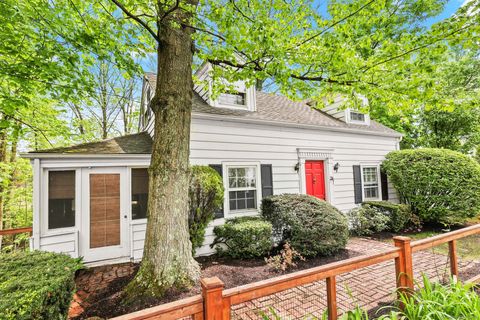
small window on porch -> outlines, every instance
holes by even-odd
[[[135,168],[131,170],[132,195],[131,197],[132,215],[132,219],[143,219],[147,217],[148,191],[149,185],[149,181],[148,172],[146,168]]]
[[[48,229],[54,229],[71,227],[75,226],[75,171],[49,171],[48,174],[49,179],[48,182]]]

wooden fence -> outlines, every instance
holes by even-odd
[[[428,249],[445,243],[449,244],[450,271],[454,278],[458,277],[458,265],[456,249],[456,240],[480,233],[480,223],[473,226],[436,236],[412,242],[410,238],[399,236],[393,238],[395,247],[379,253],[356,257],[305,270],[300,271],[230,289],[224,290],[224,283],[216,277],[201,280],[203,294],[114,318],[116,320],[165,319],[166,320],[188,318],[196,320],[202,319],[215,320],[229,320],[231,315],[231,306],[270,295],[299,286],[326,279],[326,289],[328,316],[329,320],[338,319],[337,308],[336,277],[355,270],[385,262],[394,259],[397,283],[397,287],[400,291],[409,292],[414,290],[413,272],[413,253],[422,250]],[[480,277],[476,277],[470,281],[475,281]]]
[[[24,233],[29,233],[31,236],[32,232],[32,227],[25,227],[21,228],[11,229],[6,229],[0,230],[0,236],[7,235],[14,235]]]

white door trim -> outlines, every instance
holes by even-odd
[[[306,194],[305,162],[310,160],[314,161],[316,160],[324,162],[325,196],[326,201],[332,204],[334,200],[333,193],[332,191],[334,182],[332,174],[333,158],[334,149],[319,149],[301,148],[297,148],[297,152],[299,164],[299,170],[300,192],[302,194]]]
[[[82,218],[82,223],[79,235],[80,246],[80,250],[85,262],[89,262],[126,257],[130,256],[130,241],[128,205],[129,206],[128,184],[127,167],[112,167],[110,168],[89,168],[82,169]],[[90,249],[90,174],[120,174],[120,245],[97,248]]]

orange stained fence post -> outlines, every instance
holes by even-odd
[[[458,276],[458,268],[457,249],[456,240],[453,240],[449,241],[449,252],[450,264],[451,274],[455,282],[457,280]]]
[[[213,277],[211,278],[205,278],[201,280],[201,283],[204,301],[204,319],[209,320],[229,320],[224,317],[224,313],[226,314],[226,311],[224,312],[224,308],[223,293],[224,283],[217,277]]]
[[[413,263],[411,245],[411,238],[402,236],[397,236],[393,238],[395,246],[400,249],[400,255],[395,260],[395,264],[397,283],[397,288],[402,292],[413,292],[414,288],[413,279]]]
[[[331,276],[331,277],[326,278],[327,296],[328,318],[328,320],[337,320],[338,315],[337,312],[336,290],[336,281],[335,276]]]

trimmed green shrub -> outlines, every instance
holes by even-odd
[[[280,242],[289,242],[291,246],[303,256],[308,257],[320,255],[330,255],[345,247],[348,239],[348,225],[346,217],[337,209],[328,203],[312,196],[297,194],[283,194],[273,196],[263,199],[262,204],[262,216],[272,223],[275,238]]]
[[[376,208],[389,218],[389,225],[388,229],[394,232],[398,232],[402,231],[406,229],[415,229],[420,228],[419,220],[411,211],[410,207],[405,204],[396,204],[391,202],[385,201],[367,201],[361,205],[368,205]]]
[[[270,222],[264,220],[259,217],[242,217],[227,220],[224,225],[214,226],[215,239],[211,246],[216,248],[218,254],[236,258],[252,258],[264,256],[269,252],[273,245],[272,234],[272,226]]]
[[[32,252],[18,252],[0,255],[0,319],[66,319],[71,301],[75,290],[75,284],[74,280],[75,272],[83,267],[80,259],[75,259],[63,254],[34,251]]]
[[[381,232],[388,229],[390,222],[390,218],[386,214],[376,207],[368,204],[363,204],[361,207],[354,208],[347,213],[350,229],[353,234],[360,236],[366,236],[370,235],[374,233]]]
[[[442,149],[419,149],[417,150],[407,150],[395,151],[388,154],[383,164],[383,168],[400,195],[403,201],[409,205],[414,213],[418,215],[422,221],[447,225],[462,224],[469,218],[476,216],[480,211],[480,165],[470,157],[454,151]]]
[[[192,249],[194,253],[196,248],[200,247],[203,243],[205,238],[205,231],[207,226],[214,218],[215,211],[221,208],[223,203],[224,191],[222,179],[220,175],[212,168],[208,166],[191,166],[191,172],[189,190],[189,227],[190,239],[192,243]]]

